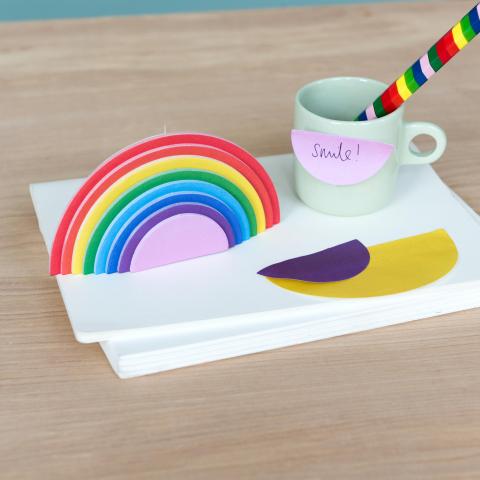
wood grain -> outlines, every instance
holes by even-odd
[[[442,2],[330,7],[6,24],[0,25],[0,140],[1,149],[0,310],[0,475],[2,479],[251,479],[387,478],[392,479],[461,479],[480,478],[480,358],[479,311],[472,311],[127,381],[115,378],[98,346],[75,343],[55,281],[47,275],[47,255],[39,233],[28,193],[28,183],[83,176],[113,151],[133,141],[166,129],[207,131],[230,138],[258,155],[288,152],[294,93],[303,84],[320,77],[351,74],[391,81],[473,4],[464,2]],[[448,153],[436,168],[447,182],[479,212],[479,164],[480,44],[471,44],[408,103],[408,117],[442,124],[449,137]]]

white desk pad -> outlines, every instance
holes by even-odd
[[[429,166],[402,167],[396,197],[388,207],[374,214],[352,218],[332,217],[315,212],[301,203],[293,191],[292,154],[260,159],[275,183],[280,199],[282,220],[280,224],[249,241],[223,253],[166,266],[144,272],[107,275],[78,275],[56,276],[76,338],[82,342],[104,341],[129,336],[143,337],[155,334],[174,334],[229,325],[269,325],[335,315],[347,315],[359,310],[377,309],[390,304],[428,295],[428,290],[440,285],[451,285],[452,289],[462,289],[467,282],[480,281],[480,228],[476,219],[454,197]],[[356,238],[367,246],[433,230],[445,228],[455,242],[459,251],[459,261],[452,272],[434,284],[405,294],[357,300],[338,300],[306,296],[280,289],[256,273],[259,269],[277,261],[312,252]],[[83,180],[79,179],[31,185],[31,192],[41,231],[49,249],[58,222],[68,202]]]

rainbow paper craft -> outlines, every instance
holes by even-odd
[[[371,120],[382,117],[394,111],[424,84],[474,38],[480,31],[480,4],[477,4],[421,57],[394,82],[369,106],[355,119],[360,121]]]
[[[271,179],[259,162],[244,149],[224,139],[201,133],[182,133],[151,137],[129,146],[113,155],[98,167],[87,179],[70,202],[60,222],[53,242],[50,263],[50,274],[94,274],[136,271],[226,250],[277,224],[280,219],[279,201]]]
[[[377,174],[390,157],[394,149],[393,145],[375,141],[329,134],[313,131],[297,130],[293,129],[291,133],[291,140],[296,157],[301,164],[312,176],[325,183],[338,186],[358,184]]]
[[[278,264],[268,267],[260,272],[266,275],[271,282],[280,287],[298,293],[323,297],[350,298],[363,298],[401,293],[427,285],[446,275],[456,265],[458,253],[455,243],[443,228],[434,231],[373,246],[368,248],[369,262],[362,270],[358,267],[365,264],[365,252],[358,247],[353,251],[344,244],[337,250],[333,247],[317,254],[323,254],[322,262],[316,266],[322,270],[317,272],[316,277],[324,280],[312,281],[312,267],[300,257],[283,262],[282,271],[278,271]],[[341,266],[342,278],[336,278],[335,263],[339,262],[338,256],[343,254],[347,263],[351,263],[351,269],[346,265]],[[273,269],[274,276],[267,276]],[[346,273],[352,274],[348,279]],[[356,260],[353,255],[359,255]]]

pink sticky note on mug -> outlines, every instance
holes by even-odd
[[[292,130],[291,135],[292,144],[296,157],[303,167],[314,177],[326,183],[333,185],[353,185],[364,181],[376,174],[386,163],[393,151],[393,145],[375,141],[334,135],[311,131],[297,130]]]

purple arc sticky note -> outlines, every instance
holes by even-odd
[[[138,271],[170,263],[213,253],[230,247],[235,245],[233,230],[225,217],[214,209],[206,205],[194,203],[180,203],[160,210],[146,219],[127,241],[120,255],[118,271],[122,273],[129,271]],[[212,230],[212,225],[206,230],[199,227],[208,226],[206,222],[196,217],[189,216],[185,217],[184,214],[194,214],[207,217],[221,229],[228,244],[224,249],[223,240],[218,240],[218,236],[222,237],[221,232],[216,229],[218,234],[207,235],[207,230]],[[141,243],[145,236],[149,237],[148,241]],[[165,234],[164,243],[160,231]],[[175,221],[163,223],[176,217]],[[132,261],[135,255],[135,261],[132,268]],[[155,234],[150,230],[155,229]],[[198,232],[194,229],[198,227]],[[214,243],[213,238],[217,238]]]
[[[276,263],[260,270],[258,274],[269,277],[276,278],[299,280],[309,282],[334,282],[349,279],[361,273],[368,265],[370,261],[370,255],[368,249],[359,240],[353,240],[315,253],[290,259]]]
[[[292,130],[291,135],[292,144],[296,157],[305,170],[314,177],[328,184],[339,186],[358,184],[375,175],[385,164],[393,152],[393,145],[371,140],[326,134],[318,132],[301,130]]]

